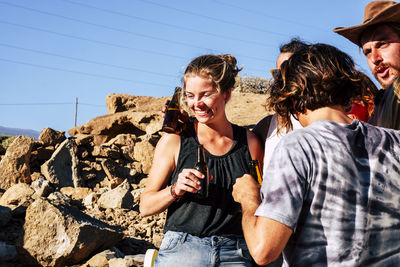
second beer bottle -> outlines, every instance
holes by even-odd
[[[205,160],[204,148],[203,145],[198,145],[197,152],[197,161],[194,167],[194,169],[198,170],[200,172],[204,175],[204,179],[199,179],[201,188],[197,193],[197,197],[202,199],[208,197],[209,185],[209,178],[208,167]]]
[[[182,124],[179,120],[180,116],[180,98],[182,90],[182,88],[178,87],[176,87],[173,95],[172,98],[167,107],[162,127],[162,130],[166,132],[171,133],[179,134],[182,130]]]

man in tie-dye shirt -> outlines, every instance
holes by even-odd
[[[351,101],[364,94],[365,86],[350,57],[332,46],[321,44],[316,44],[297,52],[281,66],[281,75],[274,83],[271,88],[269,101],[272,109],[283,118],[281,127],[291,129],[290,115],[295,116],[304,127],[286,135],[277,146],[264,175],[264,181],[260,194],[258,185],[249,174],[237,179],[233,192],[234,199],[242,205],[242,226],[248,247],[257,264],[263,265],[274,260],[283,250],[284,266],[400,266],[400,132],[377,127],[349,118],[346,113],[346,108]]]

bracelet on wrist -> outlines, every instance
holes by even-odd
[[[170,188],[170,193],[172,197],[173,197],[175,201],[178,201],[182,196],[176,194],[175,189],[176,185],[176,181]]]

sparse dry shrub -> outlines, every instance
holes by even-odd
[[[237,77],[237,78],[234,90],[235,92],[250,93],[262,94],[266,94],[269,87],[272,81],[271,80],[257,77],[251,77],[245,76],[243,77]]]

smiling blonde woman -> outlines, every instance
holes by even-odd
[[[240,266],[251,266],[252,260],[243,237],[240,205],[233,200],[232,189],[235,178],[249,172],[249,163],[253,158],[262,162],[263,152],[257,137],[246,129],[230,123],[225,112],[225,105],[229,101],[237,74],[240,70],[236,65],[236,59],[230,55],[206,55],[195,58],[187,67],[183,79],[185,95],[188,107],[196,119],[187,126],[187,131],[179,136],[175,134],[166,134],[159,140],[155,152],[153,164],[146,187],[141,196],[140,211],[145,216],[156,214],[168,209],[163,238],[155,266],[215,266],[219,265]],[[196,161],[196,150],[199,145],[203,145],[210,176],[206,177],[194,168]],[[209,179],[211,177],[208,197],[204,199],[198,198],[196,194],[200,189],[200,179]]]

